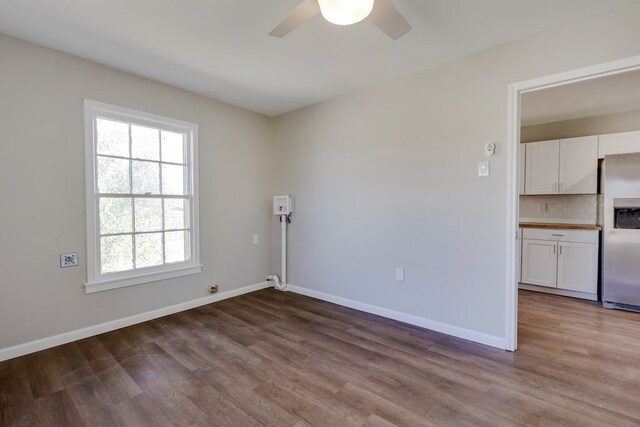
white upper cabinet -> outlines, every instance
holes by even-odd
[[[632,132],[625,132],[602,135],[599,136],[598,158],[603,159],[606,155],[632,153],[640,152],[640,131],[634,131]]]
[[[560,140],[559,194],[594,194],[597,192],[598,164],[598,136],[587,136]]]
[[[594,136],[526,143],[525,194],[529,195],[540,194],[597,194],[598,146],[598,137]]]
[[[559,152],[560,140],[551,140],[542,142],[526,143],[525,190],[525,194],[558,194]]]

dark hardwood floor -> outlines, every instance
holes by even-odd
[[[520,295],[520,343],[518,353],[506,352],[294,294],[264,290],[0,363],[0,425],[58,426],[75,425],[99,426],[136,425],[328,426],[449,425],[593,425],[640,426],[640,314],[604,310],[594,303],[523,291]]]

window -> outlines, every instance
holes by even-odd
[[[88,281],[85,287],[88,293],[200,272],[198,236],[196,162],[197,125],[89,100],[85,100],[87,195],[87,255]]]

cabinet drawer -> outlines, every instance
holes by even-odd
[[[579,230],[557,229],[524,228],[522,235],[524,239],[549,240],[565,241],[570,242],[590,243],[597,244],[599,241],[599,232],[594,230]]]

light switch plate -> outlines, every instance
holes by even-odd
[[[60,267],[63,268],[69,267],[78,266],[78,254],[76,253],[66,253],[64,254],[60,254]]]
[[[397,267],[396,270],[396,280],[399,281],[403,281],[405,280],[404,269],[403,267]]]
[[[480,161],[482,162],[478,162],[478,176],[481,177],[486,177],[490,175],[489,161]]]

